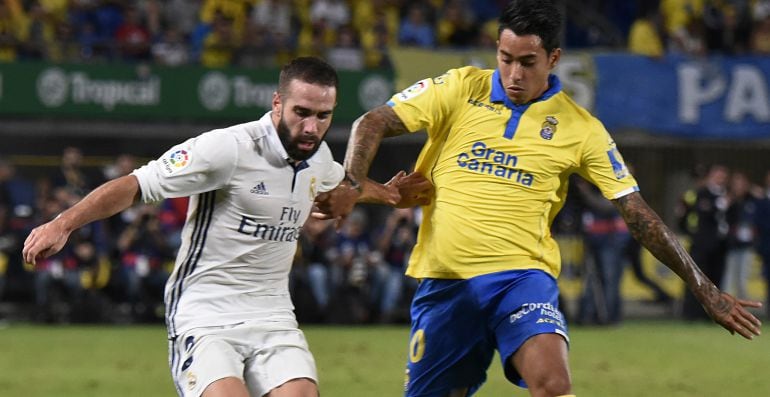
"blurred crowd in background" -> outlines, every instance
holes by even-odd
[[[51,62],[145,62],[168,66],[192,64],[208,67],[276,67],[294,56],[315,55],[324,57],[339,69],[355,70],[392,67],[387,51],[394,46],[413,46],[425,48],[494,48],[497,35],[497,18],[507,1],[503,0],[151,0],[0,0],[0,62],[20,60],[45,60]],[[657,1],[599,0],[563,1],[567,21],[563,43],[566,48],[590,48],[626,49],[630,52],[653,56],[673,53],[695,55],[710,53],[743,54],[770,54],[770,0],[661,0]]]
[[[507,0],[491,0],[0,0],[0,62],[44,61],[48,62],[125,63],[137,62],[167,66],[275,68],[297,55],[321,55],[341,71],[392,67],[388,49],[398,46],[432,49],[494,49],[498,17]],[[60,164],[38,178],[19,171],[11,161],[0,159],[0,319],[15,307],[32,320],[44,322],[154,322],[163,320],[163,287],[173,265],[187,208],[187,199],[166,200],[155,205],[139,204],[105,221],[97,222],[76,231],[64,251],[33,266],[21,263],[20,248],[29,231],[72,205],[100,183],[129,173],[140,164],[131,154],[119,155],[105,167],[84,166],[81,148],[68,146],[61,155]],[[331,224],[311,219],[304,228],[290,280],[299,321],[344,323],[403,322],[409,319],[408,304],[417,282],[403,275],[421,219],[420,209],[394,210],[361,206],[337,232]],[[607,0],[562,1],[567,22],[563,39],[563,47],[621,51],[655,57],[674,54],[770,55],[770,0],[671,0],[649,1]],[[692,256],[714,282],[742,299],[751,297],[746,286],[752,269],[762,262],[765,281],[770,274],[770,171],[764,180],[750,180],[747,173],[719,165],[695,165],[689,188],[678,204],[676,230],[688,243]],[[687,319],[705,318],[701,308],[687,293],[682,297],[655,282],[641,265],[642,249],[633,240],[614,206],[583,180],[574,179],[567,203],[553,225],[556,238],[579,242],[580,252],[578,266],[567,265],[565,273],[582,281],[573,310],[566,312],[578,324],[616,324],[624,314],[620,284],[626,268],[649,292],[650,302]]]
[[[163,287],[180,244],[180,233],[187,209],[187,198],[173,199],[150,205],[141,203],[104,221],[98,221],[76,231],[63,251],[34,265],[23,264],[20,255],[22,242],[32,228],[51,219],[103,182],[129,173],[139,165],[132,155],[119,155],[105,167],[84,167],[82,151],[75,146],[64,149],[57,169],[33,180],[19,174],[10,162],[0,159],[0,304],[13,304],[32,320],[44,322],[154,322],[163,320]],[[350,323],[396,323],[409,321],[408,304],[417,282],[403,275],[422,219],[420,208],[399,209],[360,206],[337,231],[332,222],[309,219],[301,236],[289,283],[299,319],[304,322]],[[691,255],[714,282],[740,298],[752,298],[747,289],[750,270],[761,259],[766,280],[770,270],[770,171],[764,181],[751,181],[744,173],[718,164],[694,169],[691,187],[681,196],[675,230],[689,243]],[[582,263],[568,271],[582,280],[580,295],[570,315],[577,324],[617,324],[623,320],[621,280],[627,268],[649,291],[649,303],[663,305],[669,314],[677,314],[688,320],[707,319],[698,302],[687,295],[677,297],[654,281],[641,265],[641,247],[634,242],[616,208],[588,183],[577,177],[571,181],[569,199],[554,223],[552,233],[558,238],[578,238],[583,247]]]

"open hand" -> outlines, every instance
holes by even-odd
[[[705,303],[704,307],[711,317],[719,324],[733,334],[737,333],[747,339],[752,339],[760,334],[761,321],[745,309],[748,307],[758,308],[762,306],[761,302],[738,299],[727,293],[721,292],[717,298],[712,302]]]

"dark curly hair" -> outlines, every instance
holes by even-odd
[[[535,35],[541,38],[544,50],[549,53],[560,46],[560,37],[562,25],[562,14],[553,0],[512,0],[505,9],[499,19],[498,36],[504,29],[509,29],[518,36],[527,35]]]

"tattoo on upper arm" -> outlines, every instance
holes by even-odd
[[[374,123],[383,127],[385,137],[391,137],[401,135],[409,132],[403,122],[390,106],[386,105],[383,105],[373,109],[368,116],[374,118]]]
[[[366,177],[371,163],[383,137],[393,137],[409,132],[405,125],[389,105],[381,105],[367,113],[354,123],[351,133],[345,158],[345,166],[354,177],[359,180]]]

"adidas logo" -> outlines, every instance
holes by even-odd
[[[259,182],[258,184],[253,187],[250,191],[252,193],[262,195],[267,195],[269,194],[267,190],[264,182]]]

